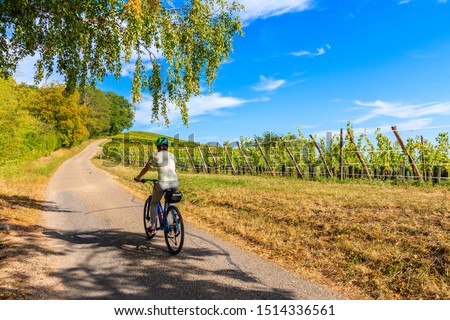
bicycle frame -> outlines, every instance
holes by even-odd
[[[181,213],[176,205],[166,200],[166,193],[164,193],[164,206],[160,200],[157,206],[157,212],[159,227],[157,225],[157,230],[161,230],[164,231],[164,237],[170,253],[177,254],[180,252],[184,242],[184,225]],[[152,239],[156,233],[149,233],[148,231],[151,218],[151,197],[150,195],[146,202],[144,208],[144,225],[146,234],[148,239]],[[155,183],[157,180],[143,179],[139,182],[151,182]]]
[[[165,203],[163,207],[160,201],[158,204],[158,217],[160,225],[160,230],[167,231],[171,230],[170,229],[168,225],[168,209],[171,204],[169,203]],[[179,223],[177,219],[174,219],[176,227],[179,228]],[[171,205],[174,206],[174,204]]]
[[[160,201],[158,204],[158,217],[161,231],[162,230],[166,230],[167,228],[167,211],[169,204],[164,203],[164,209],[161,203]]]

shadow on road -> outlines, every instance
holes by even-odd
[[[39,210],[43,211],[54,212],[59,212],[70,213],[74,211],[62,209],[55,203],[52,202],[39,200],[26,196],[13,195],[11,196],[3,194],[0,194],[0,210],[3,206],[7,206],[13,208],[20,207]]]
[[[293,295],[289,292],[267,287],[259,283],[258,279],[231,265],[229,269],[217,269],[212,271],[201,267],[202,263],[195,263],[219,254],[227,259],[223,252],[215,250],[186,248],[178,255],[174,256],[167,252],[164,241],[147,240],[144,235],[116,230],[83,231],[63,233],[53,230],[48,230],[43,233],[49,237],[61,240],[70,243],[69,247],[76,246],[84,247],[89,253],[75,267],[54,272],[50,275],[59,279],[69,289],[72,295],[63,299],[196,299],[200,300],[215,299],[293,299]],[[107,251],[111,253],[111,260],[117,259],[116,265],[105,260],[105,264],[98,264],[94,257]],[[156,237],[162,237],[161,233]]]
[[[66,232],[44,228],[38,225],[24,225],[10,224],[11,238],[3,234],[0,243],[0,269],[12,265],[0,278],[0,299],[128,299],[155,299],[176,300],[195,299],[199,300],[222,299],[244,299],[248,300],[261,299],[293,299],[293,293],[263,285],[258,278],[243,271],[232,259],[229,253],[220,246],[197,235],[187,233],[189,238],[203,241],[206,246],[202,248],[185,246],[179,255],[173,256],[168,252],[161,233],[150,242],[143,234],[114,229],[88,231],[82,230]],[[27,196],[9,196],[0,193],[0,208],[28,208],[65,215],[81,212],[62,208],[53,202],[37,200]],[[118,208],[97,210],[84,213],[84,217],[95,213],[135,208],[137,204]],[[46,265],[42,268],[42,261],[63,261],[58,269],[53,265]],[[53,278],[48,283],[43,279],[48,274]],[[64,261],[71,259],[71,263],[65,264],[72,267],[64,267]],[[48,239],[53,239],[52,245],[48,245]],[[212,260],[216,256],[220,262]]]

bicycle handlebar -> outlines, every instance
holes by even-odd
[[[158,179],[142,179],[139,181],[138,181],[135,179],[136,182],[146,183],[148,182],[152,182],[154,183],[158,181]]]

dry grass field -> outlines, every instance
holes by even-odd
[[[332,287],[355,299],[450,299],[450,191],[449,187],[397,185],[356,181],[351,183],[305,181],[296,179],[247,176],[188,174],[181,173],[180,178],[180,188],[186,197],[179,205],[186,220],[262,256],[304,277]],[[135,184],[132,180],[139,170],[117,166],[107,170],[116,175],[121,182],[144,195],[149,192],[149,185]],[[149,177],[155,177],[155,173],[148,173]],[[96,163],[101,167],[101,160]]]

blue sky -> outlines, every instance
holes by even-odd
[[[211,95],[206,94],[190,99],[190,128],[185,128],[176,112],[171,114],[172,125],[168,127],[150,123],[151,99],[146,93],[139,104],[133,129],[156,132],[169,135],[180,134],[180,138],[185,139],[192,133],[199,142],[220,142],[259,135],[266,131],[282,134],[296,132],[299,126],[305,134],[324,135],[326,131],[336,132],[350,120],[357,131],[367,130],[373,133],[377,127],[387,131],[394,124],[407,135],[424,135],[432,138],[439,132],[450,130],[450,1],[442,0],[314,0],[241,0],[248,10],[242,16],[245,22],[244,37],[235,37],[234,50],[229,61],[222,66]],[[130,99],[131,75],[125,65],[120,83],[108,77],[99,87],[103,90],[116,92]],[[28,68],[25,60],[22,70]]]

